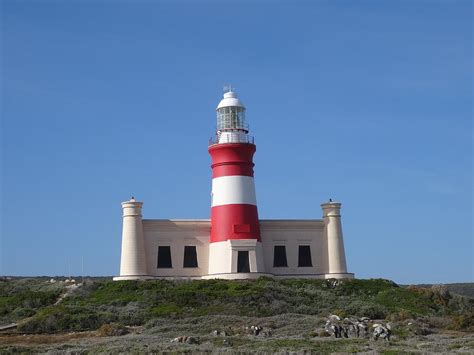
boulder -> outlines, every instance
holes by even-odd
[[[199,340],[197,337],[189,336],[179,336],[181,337],[177,337],[171,340],[172,343],[178,343],[195,344],[199,344]]]
[[[389,341],[390,341],[391,333],[391,327],[389,323],[388,322],[385,326],[381,324],[375,324],[371,327],[373,327],[373,338],[376,342],[379,338]]]
[[[359,319],[355,318],[345,318],[341,321],[340,317],[336,315],[330,315],[327,320],[325,324],[324,328],[327,334],[336,338],[364,338],[368,337],[368,326],[369,318],[363,318]]]

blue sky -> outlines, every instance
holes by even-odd
[[[207,144],[215,126],[215,110],[225,83],[233,83],[247,107],[247,119],[256,138],[256,184],[260,218],[321,218],[320,204],[330,197],[343,203],[343,224],[349,269],[361,278],[382,277],[404,283],[473,281],[474,270],[472,190],[472,2],[466,1],[109,1],[1,1],[2,44],[1,109],[1,232],[0,275],[55,275],[80,274],[82,257],[87,275],[117,275],[119,267],[121,234],[121,202],[133,195],[144,202],[144,218],[208,218],[211,175]]]

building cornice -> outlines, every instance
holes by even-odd
[[[263,219],[259,221],[261,227],[267,229],[309,229],[320,228],[324,226],[324,220],[320,219],[267,219]],[[171,229],[178,228],[196,228],[209,229],[211,224],[209,219],[144,219],[143,222],[144,226],[151,227]]]
[[[152,219],[154,220],[148,219],[144,219],[143,224],[145,228],[172,229],[184,229],[182,228],[189,229],[196,229],[210,230],[210,220],[208,219]]]
[[[324,227],[324,221],[320,219],[310,220],[290,220],[282,219],[280,220],[260,220],[260,224],[261,228],[270,229],[312,229]]]

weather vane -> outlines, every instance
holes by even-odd
[[[235,89],[236,88],[231,86],[233,85],[229,84],[226,84],[228,85],[224,85],[223,89],[224,93],[231,92],[233,92]]]

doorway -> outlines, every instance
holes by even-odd
[[[248,251],[238,251],[237,268],[237,272],[242,273],[248,273],[250,272],[249,253]]]

